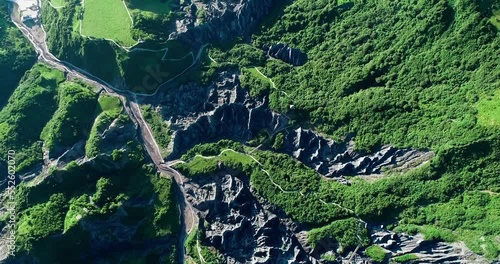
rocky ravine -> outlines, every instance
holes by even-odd
[[[193,179],[185,184],[189,202],[199,211],[206,224],[200,224],[200,228],[204,230],[206,238],[202,242],[215,247],[224,257],[224,263],[318,263],[314,259],[310,258],[294,235],[294,224],[288,219],[280,217],[273,213],[270,205],[256,198],[252,193],[247,177],[237,177],[232,173],[225,172],[213,176]]]

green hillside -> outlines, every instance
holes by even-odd
[[[269,61],[262,72],[273,79],[279,88],[287,93],[286,97],[278,91],[270,92],[271,105],[277,110],[288,111],[289,105],[294,105],[294,115],[300,120],[311,122],[314,127],[337,138],[352,134],[356,134],[356,148],[369,149],[377,145],[390,143],[399,146],[437,149],[446,144],[456,144],[476,140],[484,129],[477,127],[477,112],[474,106],[480,96],[494,92],[500,86],[500,39],[498,30],[489,22],[490,12],[472,0],[458,1],[355,1],[336,6],[334,1],[304,1],[298,0],[284,8],[283,14],[266,23],[254,37],[254,45],[259,46],[280,42],[286,43],[307,53],[310,60],[303,66],[293,68],[276,60]]]
[[[0,107],[3,107],[9,97],[17,85],[20,79],[24,74],[33,64],[36,58],[36,54],[27,39],[23,37],[21,32],[10,22],[6,4],[0,3],[0,71],[3,73],[0,78]]]

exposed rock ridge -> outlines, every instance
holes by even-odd
[[[407,254],[414,254],[419,258],[411,263],[444,263],[451,264],[474,263],[476,264],[491,263],[485,258],[474,253],[468,249],[461,243],[454,243],[450,244],[441,242],[429,241],[425,241],[423,235],[419,234],[413,236],[401,233],[396,233],[381,229],[375,229],[372,233],[371,237],[372,243],[378,245],[387,250],[390,256],[397,256]]]
[[[178,30],[171,35],[170,38],[176,38],[193,46],[199,46],[204,43],[213,42],[231,42],[235,37],[245,35],[252,31],[265,16],[269,13],[272,8],[280,0],[254,0],[224,1],[217,0],[211,1],[205,6],[206,18],[207,21],[200,25],[190,28],[184,24],[191,22],[178,21]]]
[[[407,169],[419,165],[433,157],[433,152],[420,151],[412,149],[398,149],[389,145],[383,146],[369,154],[358,152],[354,150],[354,141],[348,139],[343,142],[337,142],[323,137],[314,131],[299,128],[292,131],[287,130],[285,140],[285,152],[289,153],[302,162],[313,168],[320,173],[328,177],[339,177],[345,175],[369,175],[382,173],[382,168],[394,168]]]
[[[185,188],[189,196],[188,200],[200,213],[205,222],[202,228],[206,237],[203,242],[215,247],[224,257],[224,263],[316,263],[315,259],[310,259],[296,238],[292,227],[285,221],[269,210],[269,206],[260,202],[257,198],[253,196],[247,178],[241,179],[226,173],[222,173],[211,177],[195,178],[185,184]]]
[[[267,55],[277,59],[279,59],[294,66],[301,66],[306,63],[308,59],[307,55],[298,49],[293,48],[283,43],[280,43],[269,46],[271,47],[264,47],[265,50],[267,50]]]
[[[384,169],[405,170],[418,166],[431,159],[434,154],[429,151],[423,151],[412,149],[398,149],[389,145],[383,146],[371,153],[362,153],[354,149],[354,141],[349,138],[341,142],[337,142],[322,136],[311,130],[300,128],[293,128],[288,117],[270,110],[265,102],[258,102],[250,98],[247,91],[241,88],[236,73],[223,72],[219,75],[220,79],[213,84],[205,88],[194,85],[183,86],[173,93],[166,95],[164,102],[163,112],[171,121],[174,134],[169,148],[170,152],[168,159],[177,159],[188,150],[197,144],[212,142],[222,139],[230,139],[244,143],[249,141],[262,131],[267,131],[271,136],[282,132],[285,136],[284,146],[280,151],[287,153],[327,177],[331,177],[347,184],[350,184],[342,176],[361,175],[381,175]]]

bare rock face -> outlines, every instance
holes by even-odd
[[[434,157],[432,152],[421,151],[410,149],[398,149],[389,145],[383,146],[374,152],[368,154],[358,152],[354,150],[354,141],[348,139],[344,142],[336,142],[330,139],[325,138],[313,131],[300,128],[291,131],[286,131],[285,152],[289,153],[302,162],[313,168],[320,173],[328,177],[340,177],[344,175],[365,175],[382,174],[382,168],[395,168],[406,169],[417,166]]]
[[[242,179],[225,173],[216,176],[192,179],[183,186],[189,195],[188,200],[200,213],[206,224],[200,224],[200,228],[204,228],[205,238],[204,243],[208,243],[217,249],[225,258],[224,263],[315,263],[315,260],[310,259],[294,235],[293,225],[289,220],[279,217],[272,212],[269,205],[258,200],[252,193],[247,179]]]
[[[170,37],[179,39],[193,46],[199,46],[204,43],[213,42],[231,42],[235,37],[245,35],[251,32],[258,24],[270,11],[279,0],[234,0],[228,1],[214,0],[208,1],[193,1],[194,7],[191,4],[191,10],[195,10],[204,9],[204,23],[194,23],[195,19],[193,18],[194,14],[178,21],[177,32],[173,33]]]
[[[138,129],[137,125],[130,121],[128,122],[123,122],[116,118],[110,125],[109,127],[105,129],[101,135],[102,140],[100,145],[102,152],[109,152],[115,149],[119,149],[122,146],[126,145],[126,143],[132,139],[136,138],[137,134],[137,129]]]
[[[295,66],[299,66],[303,65],[307,62],[308,58],[306,54],[299,50],[294,48],[289,47],[287,44],[279,43],[280,44],[276,44],[269,46],[271,47],[265,47],[265,50],[267,50],[267,55],[272,57],[283,61],[284,62],[291,64]]]
[[[398,149],[389,145],[383,146],[371,153],[362,153],[354,149],[354,141],[348,138],[344,141],[338,142],[326,138],[311,130],[290,126],[290,121],[288,117],[270,110],[265,102],[258,102],[250,98],[247,91],[240,86],[237,76],[233,73],[223,72],[215,83],[206,88],[192,86],[183,86],[174,93],[169,94],[162,100],[165,104],[163,111],[172,122],[174,133],[170,148],[171,152],[167,159],[173,160],[178,158],[188,150],[197,144],[217,141],[223,139],[231,139],[245,144],[260,132],[267,131],[271,136],[281,132],[285,135],[284,146],[280,151],[287,153],[326,177],[330,177],[347,184],[350,182],[342,176],[365,175],[377,176],[382,174],[384,169],[399,170],[403,171],[423,164],[434,156],[433,152],[410,149]],[[191,100],[187,105],[182,100]]]
[[[396,233],[382,229],[374,229],[371,236],[372,243],[380,246],[388,252],[390,257],[392,257],[407,254],[415,254],[418,258],[417,260],[413,260],[412,263],[457,263],[472,263],[481,264],[490,262],[483,257],[478,255],[467,249],[463,243],[454,243],[450,244],[442,242],[428,241],[424,241],[424,235],[418,234],[413,236],[405,234]]]

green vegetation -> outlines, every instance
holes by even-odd
[[[265,78],[262,74],[258,72],[256,68],[243,68],[241,71],[240,79],[242,87],[249,90],[251,95],[254,97],[261,98],[266,95],[269,94],[272,88],[272,84],[269,79]]]
[[[203,157],[197,156],[195,157],[187,163],[181,163],[176,166],[181,172],[187,176],[192,177],[203,176],[218,170],[219,166],[218,164],[221,162],[228,167],[242,170],[244,166],[247,167],[251,166],[253,162],[251,158],[241,153],[235,152],[231,150],[226,150],[217,156],[209,157]]]
[[[73,161],[63,170],[54,170],[37,185],[22,183],[17,188],[16,199],[19,212],[19,216],[16,245],[18,245],[16,257],[21,258],[25,255],[36,258],[40,263],[73,263],[88,262],[87,256],[92,253],[97,253],[120,241],[132,242],[144,249],[153,262],[157,262],[161,255],[156,252],[166,250],[171,253],[169,258],[173,259],[175,252],[175,242],[165,242],[165,237],[174,235],[179,227],[177,206],[171,179],[161,177],[152,167],[142,166],[144,162],[140,145],[128,146],[127,154],[117,163],[125,165],[118,169],[103,171],[101,167],[88,163],[78,165]],[[121,252],[115,253],[99,255],[100,260],[115,263],[122,257]],[[96,247],[91,241],[90,237],[95,235],[107,238],[99,242],[103,245]],[[110,227],[117,225],[125,227],[134,232],[125,236],[120,231]],[[50,245],[58,250],[51,252],[46,245]],[[111,223],[108,227],[100,227],[101,223]],[[122,208],[127,214],[119,213],[117,208]],[[104,161],[96,159],[96,165]],[[164,242],[156,243],[159,238]],[[175,241],[168,237],[166,241]],[[137,249],[132,249],[131,253]]]
[[[0,3],[0,72],[2,72],[1,82],[2,86],[0,90],[0,106],[2,108],[25,72],[32,66],[36,59],[36,54],[27,39],[24,38],[22,34],[10,21],[8,14],[8,7],[7,3]]]
[[[157,14],[167,14],[170,12],[172,3],[171,0],[126,0],[127,6],[131,9],[138,9],[138,10],[151,12]]]
[[[207,56],[217,62],[212,64],[206,72],[222,69],[240,67],[241,73],[240,78],[241,86],[249,90],[251,95],[255,97],[261,98],[271,92],[272,84],[270,80],[259,72],[259,71],[256,67],[265,65],[266,59],[265,54],[262,50],[247,44],[234,44],[225,53],[223,47],[212,48],[208,50]]]
[[[117,97],[113,96],[101,95],[98,100],[100,109],[100,111],[106,112],[108,114],[112,116],[115,116],[121,113],[122,109],[121,100]]]
[[[294,105],[293,115],[300,121],[310,122],[319,130],[339,139],[349,134],[356,135],[356,148],[366,150],[382,144],[390,143],[395,145],[438,149],[443,145],[471,142],[477,139],[483,129],[476,126],[476,111],[474,105],[479,95],[493,91],[498,88],[500,76],[499,55],[500,40],[497,29],[488,22],[487,15],[474,0],[456,1],[399,1],[395,2],[373,1],[354,1],[337,6],[334,1],[317,1],[313,4],[306,0],[290,3],[278,17],[264,24],[260,32],[254,36],[254,45],[258,47],[278,42],[287,43],[306,52],[309,58],[308,63],[301,67],[292,67],[277,60],[268,60],[263,72],[290,96],[284,97],[277,91],[271,91],[270,103],[273,108],[285,112],[289,111],[289,105]]]
[[[262,66],[266,63],[266,58],[264,52],[257,48],[247,44],[235,44],[230,49],[225,52],[222,48],[218,47],[209,49],[208,55],[213,59],[219,63],[230,63],[235,65],[239,65],[243,67],[249,67]]]
[[[369,243],[368,233],[363,223],[361,223],[358,219],[352,218],[342,220],[334,221],[332,223],[322,227],[313,229],[308,232],[308,242],[313,246],[317,244],[320,240],[325,239],[333,239],[340,244],[340,248],[345,252],[352,250],[358,246],[367,246]],[[362,240],[360,241],[357,236],[357,234]]]
[[[243,170],[259,193],[296,220],[315,226],[323,226],[333,221],[353,216],[352,212],[369,223],[399,224],[399,228],[412,224],[408,231],[425,233],[426,239],[449,241],[462,240],[473,250],[491,259],[497,258],[500,242],[493,240],[493,234],[498,235],[496,209],[487,204],[472,209],[461,201],[468,195],[477,196],[482,190],[497,194],[500,190],[500,182],[496,176],[500,171],[500,147],[498,110],[500,77],[500,37],[498,29],[493,25],[500,9],[498,2],[473,0],[457,1],[434,0],[430,1],[315,1],[300,0],[288,2],[275,10],[252,37],[254,47],[264,47],[277,42],[286,43],[307,53],[309,61],[302,67],[294,67],[275,59],[261,61],[257,59],[245,60],[241,57],[260,58],[242,51],[244,45],[234,45],[210,50],[209,54],[217,63],[210,63],[212,71],[239,68],[242,74],[241,84],[250,89],[253,96],[269,96],[271,109],[289,114],[297,124],[312,128],[337,140],[343,140],[349,135],[353,135],[357,150],[368,151],[385,144],[433,150],[437,155],[429,164],[401,175],[395,174],[371,183],[354,178],[351,186],[323,180],[320,176],[294,163],[290,158],[269,152],[257,151],[251,154],[263,165]],[[193,159],[194,172],[205,173],[217,169],[214,163],[204,161],[208,167],[204,171],[201,160]],[[269,76],[279,89],[270,89],[263,76]],[[258,65],[263,75],[248,70]],[[281,139],[275,138],[275,150],[279,149]],[[350,210],[341,210],[336,204]]]
[[[135,52],[129,53],[126,60],[121,61],[121,67],[123,71],[130,74],[125,75],[125,79],[129,87],[133,92],[150,94],[156,92],[157,88],[163,83],[168,81],[182,73],[192,65],[194,58],[185,47],[180,46],[176,41],[171,41],[166,44],[168,51],[166,55],[164,51],[160,52],[146,52],[148,53]]]
[[[456,237],[452,232],[451,230],[447,229],[440,228],[432,226],[424,226],[421,230],[424,236],[425,240],[436,241],[454,242],[456,241]]]
[[[76,83],[66,82],[58,87],[58,95],[59,105],[57,110],[52,118],[47,124],[41,133],[41,137],[45,142],[45,148],[50,151],[56,150],[56,147],[62,148],[66,148],[70,147],[87,134],[90,129],[90,125],[93,120],[93,116],[89,115],[87,111],[96,107],[95,94],[88,88]]]
[[[57,107],[57,87],[64,81],[64,77],[63,73],[56,70],[49,69],[42,65],[36,65],[33,69],[26,73],[18,87],[9,99],[7,104],[0,112],[0,150],[3,154],[12,149],[16,151],[17,168],[17,172],[21,172],[42,160],[42,145],[40,141],[40,136],[44,128],[56,111]],[[2,156],[2,160],[8,157]]]
[[[116,118],[122,124],[129,121],[129,116],[121,114],[123,109],[120,100],[116,97],[109,96],[105,95],[101,95],[98,100],[98,104],[95,113],[95,120],[90,132],[88,139],[85,146],[86,157],[94,157],[98,155],[100,151],[101,134],[107,129]],[[113,160],[118,160],[117,156],[120,155],[118,150],[116,150],[113,156]]]
[[[215,143],[199,144],[190,149],[186,154],[182,156],[182,160],[188,160],[195,157],[196,155],[209,156],[215,156],[220,154],[223,150],[227,149],[231,149],[235,151],[241,152],[244,150],[241,144],[233,141],[227,140],[221,140]]]
[[[150,94],[156,92],[159,85],[183,73],[192,65],[194,56],[188,48],[177,40],[171,40],[167,41],[169,32],[166,28],[174,21],[172,11],[166,14],[158,14],[134,9],[131,14],[134,22],[133,28],[125,31],[117,29],[110,30],[107,26],[131,25],[125,7],[121,1],[115,0],[85,2],[86,4],[83,25],[83,34],[92,34],[85,31],[87,20],[99,24],[88,26],[93,30],[106,34],[130,35],[135,39],[145,41],[137,45],[139,49],[128,52],[109,41],[101,38],[83,38],[79,33],[79,20],[82,16],[82,8],[79,0],[66,0],[66,6],[57,10],[49,6],[47,1],[43,1],[42,13],[44,25],[47,31],[47,44],[52,53],[58,58],[69,62],[118,87],[122,87],[125,81],[126,86],[134,92]],[[128,23],[107,22],[108,17],[112,17],[114,21],[124,16],[114,16],[108,13],[118,12],[121,8]],[[107,11],[102,13],[89,10],[89,3],[97,8],[105,7]],[[119,5],[119,9],[113,9],[106,5],[107,1],[111,1],[115,5]],[[187,80],[197,80],[197,75],[187,76]],[[105,19],[105,22],[95,22],[97,18]],[[131,45],[125,39],[121,45]],[[125,38],[123,35],[116,38]],[[92,16],[88,15],[89,11]]]
[[[162,114],[152,109],[151,105],[143,105],[141,108],[143,116],[146,121],[150,126],[154,137],[158,144],[161,149],[163,155],[166,156],[167,154],[167,148],[170,142],[171,138],[171,132],[168,123],[163,119]]]
[[[247,155],[230,151],[225,151],[219,155],[223,149],[235,144],[227,141],[196,146],[182,158],[188,162],[176,166],[185,176],[199,176],[208,174],[219,170],[220,164],[240,171],[249,176],[252,184],[259,194],[283,210],[295,220],[316,227],[326,226],[336,220],[346,219],[355,215],[373,224],[387,224],[398,223],[402,225],[412,224],[423,226],[403,229],[400,225],[397,230],[411,233],[422,232],[428,239],[445,241],[464,240],[474,251],[493,259],[499,244],[493,240],[493,234],[499,234],[498,226],[496,196],[491,196],[492,203],[484,203],[483,214],[479,214],[480,210],[467,207],[459,210],[437,207],[450,202],[457,203],[468,190],[474,193],[485,190],[495,193],[500,191],[497,173],[500,169],[500,137],[491,137],[486,140],[479,141],[469,145],[451,147],[439,153],[437,157],[427,165],[409,172],[403,175],[397,174],[372,182],[355,179],[350,187],[334,181],[325,180],[311,169],[297,162],[288,156],[267,151],[255,151],[251,154],[260,164]],[[487,251],[482,251],[479,242],[476,247],[471,241],[477,241],[484,236]],[[468,212],[470,218],[463,218],[461,212]],[[241,152],[241,147],[230,147]],[[205,158],[195,155],[200,152]],[[487,198],[489,194],[482,193]],[[254,150],[249,148],[242,151]],[[448,212],[452,213],[447,217]]]
[[[111,39],[125,46],[130,46],[136,43],[131,34],[132,21],[130,16],[129,16],[127,8],[122,1],[114,0],[86,0],[85,3],[82,24],[82,34],[88,36],[98,38]]]
[[[399,263],[405,263],[409,262],[413,260],[417,260],[419,258],[414,254],[405,254],[394,258],[394,262],[395,261]]]
[[[493,13],[492,17],[490,18],[490,22],[500,30],[500,8],[499,10],[495,10]]]
[[[208,263],[212,264],[223,263],[223,260],[215,248],[204,245],[202,241],[204,234],[202,230],[195,229],[191,231],[191,232],[186,239],[185,244],[188,256],[187,263],[191,264],[200,263]],[[203,261],[199,258],[202,257]]]
[[[50,0],[50,2],[53,6],[57,8],[62,7],[65,5],[65,0]]]
[[[169,30],[164,29],[169,28],[175,23],[175,14],[171,10],[174,2],[170,0],[125,0],[126,4],[129,9],[134,22],[131,31],[131,33],[134,39],[149,40],[162,42],[168,39]]]
[[[108,115],[103,114],[97,117],[92,128],[88,139],[85,146],[85,152],[87,157],[94,157],[98,155],[99,153],[101,138],[101,133],[111,124],[114,119]]]
[[[283,134],[284,133],[279,133],[275,136],[274,140],[274,144],[273,142],[272,148],[275,150],[280,150],[284,147],[284,143],[285,137]]]
[[[65,6],[57,10],[51,7],[47,1],[42,1],[42,11],[43,23],[47,33],[47,44],[52,53],[58,58],[62,60],[68,61],[77,66],[85,69],[104,80],[110,82],[121,72],[117,62],[118,55],[125,53],[119,47],[107,41],[101,39],[91,40],[80,37],[78,21],[81,17],[82,8],[79,0],[66,0]],[[102,25],[98,25],[97,28],[102,28]],[[110,24],[105,22],[104,24]]]
[[[19,235],[18,241],[21,241],[20,246],[30,249],[30,245],[28,244],[41,237],[45,237],[61,231],[63,228],[64,217],[67,206],[65,197],[61,194],[53,194],[46,203],[39,204],[24,211],[20,216],[18,230],[17,234]]]
[[[418,231],[424,234],[425,238],[431,240],[452,241],[459,240],[464,241],[470,249],[477,253],[482,254],[489,258],[494,258],[500,254],[500,245],[495,240],[495,236],[500,233],[500,196],[488,191],[475,191],[471,192],[466,192],[447,202],[434,204],[419,210],[416,218],[407,222],[413,224],[432,224],[433,226],[418,227]],[[409,228],[416,229],[410,225]]]
[[[321,257],[322,260],[331,261],[333,262],[337,260],[337,258],[335,254],[331,253],[324,253],[326,254],[322,254]]]
[[[371,245],[373,246],[369,246],[365,251],[365,254],[370,257],[373,261],[380,263],[384,261],[386,257],[386,253],[384,249],[383,249],[379,246],[375,245]]]
[[[482,125],[489,126],[496,126],[500,125],[500,89],[496,90],[492,96],[486,96],[480,99],[476,105],[478,113],[478,123]]]

